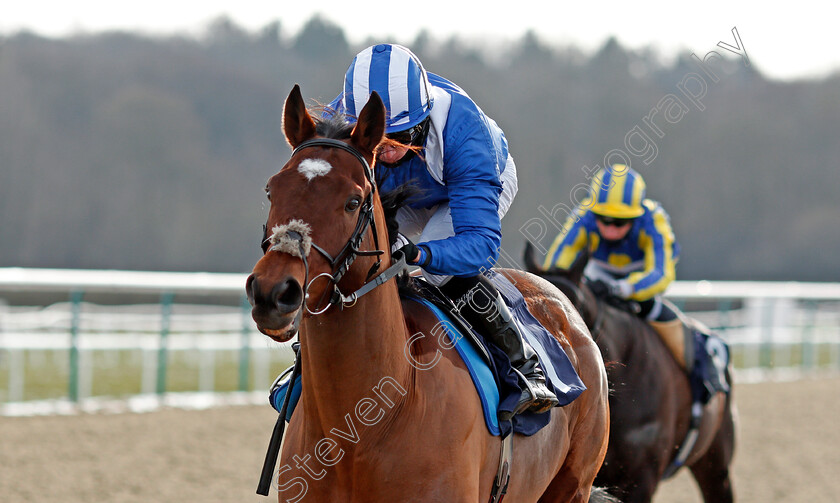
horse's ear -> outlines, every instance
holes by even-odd
[[[580,285],[582,280],[585,267],[588,262],[590,255],[588,248],[585,248],[577,257],[568,270],[568,278],[577,285]]]
[[[315,136],[315,124],[306,108],[304,101],[302,97],[299,85],[295,84],[285,103],[283,119],[283,127],[284,133],[289,144],[293,149],[298,146],[302,142]]]
[[[352,143],[360,150],[367,153],[373,153],[376,148],[382,140],[385,132],[385,107],[377,92],[372,92],[368,101],[360,113],[356,125],[351,134]]]
[[[526,240],[525,249],[523,253],[523,260],[526,270],[527,271],[534,274],[540,274],[545,272],[536,260],[534,247],[530,241],[531,240]]]

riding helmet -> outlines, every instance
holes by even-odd
[[[637,218],[645,212],[642,203],[645,197],[646,185],[641,175],[628,166],[621,164],[615,164],[607,168],[602,169],[593,179],[591,186],[591,191],[594,201],[588,201],[591,206],[591,212],[602,216],[621,219]]]
[[[430,113],[434,101],[430,93],[431,86],[426,72],[418,58],[408,48],[395,44],[379,44],[364,49],[354,59],[345,74],[343,102],[345,111],[352,120],[361,110],[374,90],[382,99],[387,111],[386,133],[390,133],[407,130],[423,121]]]

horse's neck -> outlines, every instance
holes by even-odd
[[[625,362],[632,358],[639,353],[647,353],[651,351],[650,344],[653,339],[645,332],[649,332],[656,337],[654,330],[645,320],[630,312],[615,308],[609,307],[602,302],[598,307],[603,318],[601,330],[602,337],[607,340],[603,343],[609,347],[608,352],[611,357]]]
[[[324,431],[345,424],[345,415],[353,416],[360,402],[368,398],[393,407],[407,392],[411,378],[411,367],[404,355],[406,339],[406,327],[395,281],[390,281],[359,300],[353,307],[305,320],[302,327],[304,335],[301,341],[301,361],[303,377],[303,404],[311,427],[318,422]]]

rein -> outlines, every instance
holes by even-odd
[[[606,317],[606,313],[605,306],[609,305],[613,307],[629,313],[639,313],[640,307],[637,302],[610,296],[604,298],[598,295],[594,295],[597,307],[595,318],[591,324],[587,323],[593,339],[596,339],[603,327]],[[574,295],[573,304],[579,313],[583,313],[585,299],[582,291],[579,286],[564,276],[552,276],[552,279],[562,283],[568,287]]]

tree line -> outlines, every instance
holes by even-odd
[[[283,100],[296,82],[311,105],[329,102],[341,89],[344,72],[357,51],[379,39],[352,46],[340,28],[316,16],[294,37],[286,36],[280,20],[252,33],[221,17],[200,36],[155,37],[119,32],[51,38],[20,32],[0,39],[0,266],[247,272],[260,255],[261,229],[269,207],[263,193],[264,182],[284,164],[290,153],[280,128]],[[840,281],[832,251],[840,250],[840,141],[840,75],[819,80],[775,81],[735,57],[708,63],[719,80],[705,79],[706,91],[688,75],[705,75],[688,53],[666,62],[654,50],[628,50],[611,38],[594,54],[547,44],[530,32],[512,43],[491,48],[460,38],[438,40],[423,32],[408,44],[430,70],[461,85],[505,131],[520,175],[519,195],[503,222],[503,250],[507,261],[518,261],[527,234],[545,250],[559,229],[552,221],[575,203],[574,187],[587,182],[586,172],[624,155],[646,179],[649,197],[660,201],[670,214],[682,251],[677,278]],[[680,92],[680,85],[694,90],[695,101]]]

